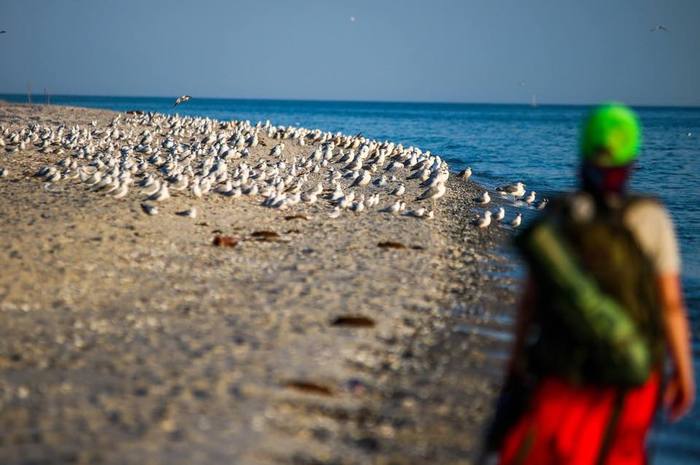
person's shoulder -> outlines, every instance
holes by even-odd
[[[667,209],[661,200],[657,197],[652,195],[635,193],[628,196],[625,203],[625,216],[640,217],[663,218],[665,219],[670,217]]]

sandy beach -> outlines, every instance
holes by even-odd
[[[65,158],[87,167],[90,157],[79,159],[73,149],[40,151],[36,140],[21,148],[6,136],[34,124],[51,128],[79,126],[96,137],[114,122],[115,112],[66,107],[0,104],[0,131],[6,129],[5,146],[0,148],[0,167],[8,170],[0,184],[0,463],[121,464],[471,464],[499,384],[501,355],[508,343],[501,333],[514,306],[513,282],[502,248],[511,234],[507,228],[473,226],[480,186],[451,174],[443,197],[434,202],[414,200],[424,190],[408,169],[397,170],[395,185],[404,183],[407,209],[434,209],[433,219],[378,211],[395,201],[385,186],[379,206],[359,212],[344,210],[334,219],[330,185],[322,173],[310,173],[306,185],[325,184],[317,203],[300,202],[283,209],[262,206],[262,195],[234,197],[213,192],[198,198],[185,189],[160,202],[146,201],[145,189],[134,184],[122,199],[75,178],[52,181],[34,175],[44,166],[60,167]],[[302,146],[292,139],[274,140],[261,130],[258,143],[245,157],[227,160],[231,173],[239,165],[307,158],[320,145],[311,141]],[[203,134],[151,129],[154,147],[160,147],[168,136],[184,144],[205,138]],[[136,115],[121,114],[117,128],[132,135],[128,143],[132,149],[143,133]],[[368,198],[379,189],[371,183],[354,189]],[[286,144],[280,157],[269,153],[280,141]],[[158,215],[146,214],[143,203],[157,205]],[[196,207],[196,218],[177,214]],[[348,192],[350,180],[339,180]]]

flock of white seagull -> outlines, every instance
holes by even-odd
[[[33,149],[59,160],[41,167],[35,175],[48,183],[75,182],[120,200],[136,190],[144,197],[141,206],[145,214],[158,215],[158,204],[177,194],[199,198],[215,194],[235,199],[244,196],[258,200],[262,206],[284,210],[299,204],[315,204],[329,208],[328,217],[335,218],[347,211],[358,213],[370,210],[425,219],[433,218],[437,200],[445,195],[447,181],[450,175],[447,164],[440,157],[414,147],[368,139],[360,135],[351,136],[295,127],[275,126],[268,121],[254,125],[247,121],[222,122],[208,118],[135,112],[116,115],[107,125],[99,126],[96,121],[84,126],[49,125],[34,123],[20,127],[0,127],[0,147],[10,156],[17,152]],[[535,191],[526,194],[524,183],[519,182],[495,189],[502,197],[511,199],[516,207],[535,206]],[[499,207],[495,214],[487,209],[475,222],[482,229],[494,222],[503,223],[506,209]],[[406,186],[417,182],[422,190],[418,196],[409,200]],[[485,207],[492,199],[486,190],[477,202]],[[196,206],[177,213],[184,216],[197,217]],[[469,167],[457,175],[467,181],[472,173]],[[522,215],[518,212],[509,226],[519,227]],[[0,167],[0,178],[8,175],[7,169]],[[547,199],[536,204],[536,208],[543,208]],[[257,147],[259,156],[251,156],[251,151]],[[301,148],[293,151],[287,149],[293,144]]]

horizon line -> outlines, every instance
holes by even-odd
[[[359,99],[355,100],[341,99],[314,99],[292,98],[256,97],[232,97],[192,96],[193,99],[202,100],[276,101],[293,102],[343,103],[367,103],[390,104],[420,104],[428,105],[432,104],[447,105],[479,105],[502,106],[520,106],[533,107],[532,103],[517,102],[439,101],[417,100],[413,101],[407,100],[369,100]],[[96,98],[111,98],[160,99],[174,99],[180,96],[146,95],[133,95],[117,94],[113,95],[87,94],[13,93],[0,93],[0,101],[4,96],[23,97],[29,95],[43,97],[47,95],[52,98],[61,97]],[[622,102],[633,108],[677,108],[700,109],[700,104],[633,104]],[[555,107],[560,106],[587,107],[618,100],[602,100],[595,103],[537,103],[536,107]],[[38,102],[33,104],[44,104]]]

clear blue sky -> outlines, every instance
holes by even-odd
[[[46,87],[53,94],[173,96],[186,93],[199,97],[478,102],[529,102],[534,93],[540,103],[589,103],[612,99],[634,104],[671,105],[700,105],[700,0],[480,0],[344,0],[189,1],[167,0],[0,0],[0,43],[0,93],[25,93],[29,81],[37,94]],[[656,24],[666,25],[671,32],[649,32]]]

